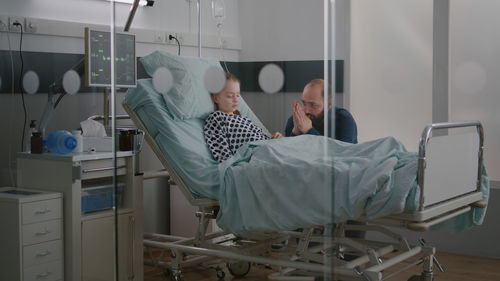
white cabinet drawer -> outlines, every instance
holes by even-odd
[[[47,241],[56,240],[61,238],[61,234],[62,226],[61,220],[50,220],[52,221],[47,221],[39,223],[24,225],[22,230],[23,234],[23,245],[28,245]]]
[[[24,269],[24,281],[53,281],[62,280],[62,259],[57,261],[51,262],[38,265]]]
[[[81,166],[81,179],[88,179],[104,177],[109,177],[113,176],[115,168],[113,159],[102,159],[100,160],[82,161]],[[116,175],[123,175],[127,173],[126,158],[117,158],[116,168]]]
[[[56,241],[44,242],[46,243],[37,244],[29,246],[25,246],[23,249],[23,263],[24,269],[38,264],[46,263],[51,261],[62,260],[62,240],[54,240]]]
[[[53,199],[51,200],[46,200],[27,203],[22,204],[22,223],[27,224],[49,220],[61,218],[61,199]]]

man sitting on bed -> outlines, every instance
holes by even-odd
[[[302,108],[297,100],[294,101],[292,112],[292,116],[288,119],[285,130],[285,136],[295,136],[304,134],[319,135],[324,135],[324,79],[314,79],[307,84],[304,89],[302,95]],[[355,144],[357,143],[357,128],[355,120],[350,113],[346,109],[335,107],[335,133],[334,138],[338,140]],[[356,238],[364,238],[365,235],[363,231],[351,231],[345,231],[345,237]],[[328,97],[328,120],[332,121],[332,106],[331,102],[332,92],[329,86]],[[328,136],[332,138],[331,123],[328,123]],[[348,221],[347,224],[360,224],[359,222],[353,221]],[[346,260],[354,258],[346,255]]]
[[[285,136],[295,136],[304,134],[319,135],[324,135],[324,80],[320,79],[314,79],[307,84],[304,89],[302,95],[302,108],[297,100],[293,101],[292,116],[288,119],[285,130]],[[334,138],[341,141],[352,143],[357,143],[357,127],[354,119],[348,111],[342,108],[334,107],[335,117],[335,131]],[[328,120],[332,121],[332,117],[331,90],[329,90],[328,105]],[[331,122],[328,127],[328,136],[332,138],[331,126]]]

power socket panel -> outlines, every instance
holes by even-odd
[[[25,19],[25,23],[24,30],[28,33],[36,33],[37,31],[38,23],[36,19],[31,18],[27,18]]]
[[[184,44],[183,43],[183,37],[181,33],[169,32],[168,31],[165,35],[166,42],[169,44],[173,44],[177,45],[177,42],[174,38],[170,39],[170,35],[174,36],[178,40],[180,45]]]
[[[9,23],[8,16],[0,16],[0,32],[4,32],[9,30],[8,25],[9,27]]]
[[[176,44],[176,43],[175,39],[170,39],[170,36],[172,36],[176,37],[176,33],[167,32],[165,35],[166,41],[169,44]]]
[[[9,31],[14,32],[21,32],[21,26],[17,25],[13,25],[16,23],[20,23],[22,26],[24,32],[25,28],[25,19],[22,17],[18,17],[10,16],[9,19]]]
[[[152,40],[156,43],[164,43],[165,41],[165,34],[163,32],[157,31],[156,31],[154,35],[154,40]]]

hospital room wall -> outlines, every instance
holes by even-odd
[[[451,2],[450,27],[450,83],[449,112],[450,120],[465,120],[476,119],[482,121],[485,132],[485,150],[486,164],[490,178],[494,181],[495,186],[500,187],[500,137],[500,112],[497,108],[500,104],[500,79],[500,57],[497,52],[500,48],[500,32],[498,28],[500,24],[500,19],[495,11],[500,11],[500,1],[490,0],[469,1],[465,0],[455,0]]]
[[[351,110],[358,123],[358,140],[363,141],[388,136],[395,136],[403,142],[409,150],[416,151],[421,131],[428,124],[432,122],[432,20],[433,0],[412,0],[408,1],[384,0],[382,1],[352,1],[351,6]]]
[[[382,1],[352,1],[351,42],[351,109],[358,122],[360,141],[388,135],[393,135],[399,138],[412,150],[416,150],[420,133],[425,125],[434,121],[432,108],[447,113],[445,117],[450,121],[471,120],[481,120],[485,128],[486,139],[485,146],[486,166],[489,172],[492,187],[488,210],[483,225],[459,234],[450,234],[437,232],[419,233],[405,233],[412,243],[419,237],[423,237],[432,245],[438,246],[438,250],[465,254],[500,257],[500,248],[490,242],[500,235],[500,226],[496,217],[500,200],[499,180],[500,172],[498,144],[500,140],[498,123],[500,119],[496,107],[500,102],[498,94],[500,87],[498,79],[493,78],[500,76],[499,60],[496,54],[500,44],[497,27],[500,23],[500,19],[491,11],[498,11],[499,5],[498,1],[450,1],[449,81],[449,89],[444,103],[433,104],[432,73],[432,57],[433,35],[432,24],[433,1],[406,1],[386,0]],[[438,18],[434,24],[446,25],[449,23]]]
[[[450,83],[443,103],[436,103],[433,91],[433,25],[448,25],[446,18],[438,16],[435,23],[433,18],[434,0],[412,0],[408,1],[383,0],[379,1],[337,1],[336,20],[336,57],[345,61],[344,94],[337,94],[337,104],[351,110],[358,124],[359,140],[363,141],[386,136],[394,136],[403,141],[409,150],[416,151],[421,131],[428,124],[436,121],[435,112],[443,113],[449,121],[481,120],[486,129],[486,163],[494,187],[500,186],[500,149],[495,144],[500,142],[500,116],[496,107],[500,102],[498,92],[500,80],[494,78],[500,75],[500,63],[496,53],[500,46],[497,26],[500,20],[492,11],[497,11],[500,2],[493,0],[467,1],[451,1],[449,34],[445,33],[439,36],[450,36],[449,47],[449,79],[442,83]],[[239,61],[321,60],[323,56],[322,19],[323,1],[270,1],[258,0],[240,2],[240,25],[242,44]],[[300,97],[300,93],[279,93],[269,96],[258,92],[244,93],[245,98],[270,130],[282,131],[293,99]]]
[[[500,142],[500,116],[496,108],[500,101],[498,93],[500,82],[496,78],[500,73],[498,50],[500,46],[498,27],[500,20],[492,11],[497,11],[500,7],[500,2],[493,0],[467,1],[439,1],[439,6],[430,0],[421,1],[417,0],[408,1],[384,0],[382,1],[353,1],[351,5],[351,94],[351,109],[358,122],[360,141],[391,135],[400,138],[410,150],[416,151],[420,133],[427,123],[442,121],[481,120],[485,129],[485,162],[494,185],[498,187],[500,179],[500,149],[496,144]],[[433,48],[443,48],[439,43],[433,42],[433,31],[441,38],[449,38],[449,41],[443,40],[446,53],[437,53],[442,57],[436,57],[439,71],[447,71],[445,79],[439,81],[442,92],[433,88]],[[434,8],[447,9],[449,5],[449,23],[446,15],[440,15],[433,19]]]
[[[496,243],[488,243],[500,236],[500,225],[497,217],[500,212],[500,152],[500,115],[498,108],[500,101],[499,91],[500,87],[500,59],[497,52],[500,48],[500,33],[498,29],[500,25],[500,19],[495,11],[500,10],[500,2],[495,0],[480,0],[476,1],[454,0],[450,2],[450,27],[449,86],[448,109],[450,121],[461,120],[480,120],[484,126],[485,136],[485,164],[490,178],[491,190],[487,214],[483,225],[457,235],[450,236],[446,240],[444,235],[440,236],[433,234],[429,237],[444,247],[473,254],[484,255],[500,258],[500,245]]]
[[[23,43],[23,51],[39,51],[83,54],[84,44],[75,43],[74,39],[83,40],[83,27],[89,26],[101,28],[109,27],[111,15],[109,2],[105,0],[75,0],[69,1],[47,0],[41,1],[21,0],[17,1],[2,1],[0,15],[34,19],[37,29],[33,34],[25,33],[25,39],[29,40],[33,36],[38,44]],[[140,7],[134,16],[130,32],[135,33],[138,44],[145,43],[153,43],[137,47],[137,56],[143,56],[157,49],[164,49],[173,52],[177,51],[177,45],[167,44],[165,36],[171,33],[180,34],[179,40],[181,41],[183,55],[197,55],[197,34],[198,30],[196,5],[190,1],[155,1],[154,7]],[[217,33],[217,27],[208,1],[202,1],[201,15],[202,21],[202,45],[212,47],[204,49],[203,55],[218,56],[224,55],[229,60],[237,60],[238,56],[236,51],[240,47],[238,14],[238,1],[226,1],[226,16],[223,28],[223,34],[228,51],[221,52],[214,48],[214,39]],[[130,5],[118,3],[115,6],[115,15],[116,31],[121,32],[128,16]],[[8,47],[7,40],[1,40],[0,48],[4,50]],[[18,34],[11,33],[11,38],[19,38]],[[14,43],[19,41],[13,39]]]
[[[239,62],[264,62],[299,61],[303,62],[312,61],[322,61],[324,57],[323,46],[323,0],[304,1],[300,0],[277,0],[273,1],[259,0],[239,2],[239,21],[242,46],[239,58]],[[246,101],[268,129],[273,132],[279,131],[284,133],[286,121],[290,115],[293,99],[300,99],[304,84],[292,92],[288,91],[269,94],[255,91],[241,93]],[[336,40],[340,43],[335,46],[335,60],[345,60],[348,56],[348,42],[349,0],[336,1]],[[340,106],[347,105],[349,72],[344,72],[344,92],[335,94],[335,103]],[[285,84],[288,77],[285,72]],[[240,77],[245,84],[245,77]],[[344,69],[348,67],[344,61]]]
[[[0,15],[28,17],[46,20],[49,25],[49,34],[23,34],[23,51],[28,52],[44,52],[78,54],[84,54],[83,27],[90,24],[109,27],[109,2],[103,1],[74,0],[70,1],[47,0],[39,1],[20,0],[18,1],[3,1],[0,5]],[[140,8],[137,12],[132,25],[132,29],[159,30],[179,32],[196,39],[197,25],[196,5],[183,1],[155,1],[153,8]],[[0,186],[9,186],[14,184],[11,180],[16,178],[15,164],[16,154],[20,149],[23,117],[21,95],[0,94],[0,129],[3,133],[0,149]],[[58,129],[72,130],[78,128],[80,122],[90,116],[103,114],[103,93],[78,93],[76,96],[65,96],[55,111],[48,125],[47,131]],[[145,231],[163,233],[168,232],[169,210],[169,195],[166,178],[144,181],[145,219]],[[226,1],[227,14],[224,27],[224,35],[237,42],[239,34],[237,15],[237,1]],[[28,113],[28,120],[34,119],[39,120],[47,100],[46,92],[25,96]],[[178,46],[148,42],[137,42],[137,56],[143,56],[158,49],[176,53]],[[141,169],[148,171],[163,168],[149,147],[145,145],[140,157]],[[203,36],[216,35],[216,27],[207,1],[202,1]],[[10,40],[12,51],[18,50],[20,34],[0,32],[0,50],[8,50]],[[219,57],[223,55],[226,60],[238,61],[238,53],[236,49],[222,51],[212,48],[203,48],[201,53],[205,56]],[[128,6],[117,3],[116,19],[117,25],[124,26],[128,12]],[[64,27],[81,25],[81,31],[71,36],[57,35]],[[182,46],[182,55],[197,56],[196,46]],[[125,93],[117,93],[117,105],[124,99]],[[124,114],[123,110],[118,105],[117,114]],[[18,55],[17,51],[13,53],[14,57]]]

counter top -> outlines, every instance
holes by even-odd
[[[0,201],[13,201],[23,203],[35,201],[52,199],[61,197],[61,193],[52,192],[41,190],[27,189],[23,188],[9,187],[0,187]]]
[[[18,158],[29,159],[38,159],[60,161],[72,161],[70,162],[81,161],[96,160],[113,158],[113,152],[99,152],[91,153],[87,152],[77,153],[71,153],[63,155],[54,154],[50,153],[37,154],[33,154],[25,152],[19,152],[17,155]],[[134,155],[133,151],[116,151],[116,157],[125,157]]]

